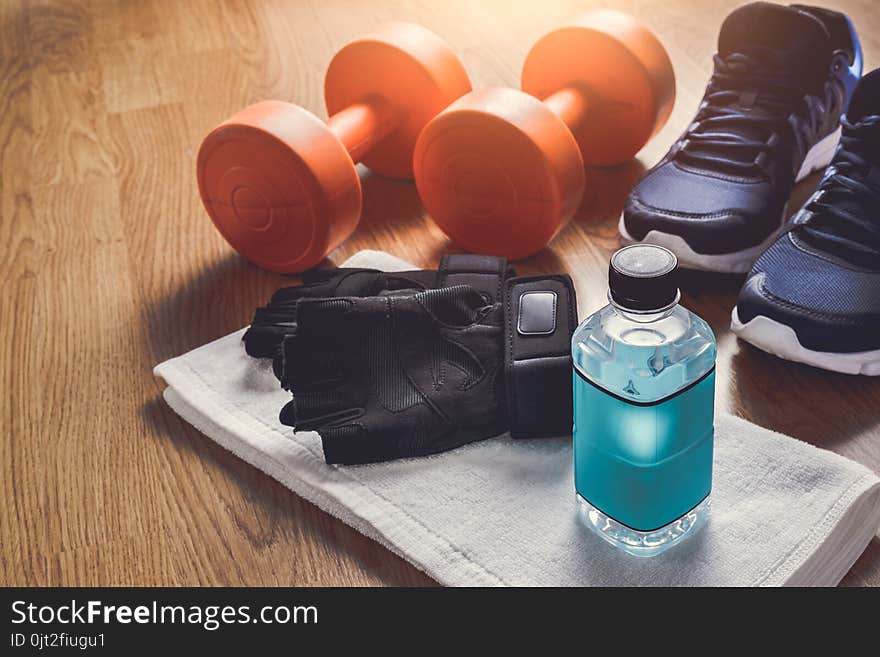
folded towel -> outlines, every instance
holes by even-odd
[[[871,471],[845,458],[724,413],[717,415],[713,503],[710,521],[700,532],[664,554],[648,559],[629,556],[608,545],[576,520],[570,438],[521,440],[500,436],[439,455],[363,466],[328,466],[324,461],[318,434],[294,431],[278,422],[279,409],[290,399],[272,374],[270,363],[247,357],[238,331],[157,366],[154,372],[168,384],[163,397],[182,418],[213,440],[321,508],[405,558],[445,585],[834,585],[845,575],[880,526],[880,481]],[[408,264],[381,252],[360,252],[344,264],[390,270],[412,268]]]

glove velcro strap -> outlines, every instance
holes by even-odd
[[[572,280],[566,275],[510,278],[506,281],[504,302],[505,318],[505,373],[510,432],[514,438],[549,437],[571,434],[572,429],[572,384],[571,339],[577,323],[576,299]]]
[[[468,254],[443,255],[438,272],[438,278],[436,287],[449,287],[457,285],[468,285],[474,288],[486,299],[490,305],[500,301],[503,293],[505,280],[514,274],[505,258],[492,256]]]

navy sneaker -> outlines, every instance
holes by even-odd
[[[663,246],[675,252],[682,267],[744,274],[778,235],[786,216],[786,206],[794,183],[829,164],[839,138],[839,122],[862,70],[861,48],[849,18],[838,12],[806,6],[785,6],[759,2],[741,7],[730,14],[722,25],[712,76],[693,122],[660,162],[641,179],[629,196],[619,225],[624,242],[645,242]]]
[[[842,141],[816,192],[790,221],[785,233],[757,260],[741,292],[732,318],[732,329],[739,337],[781,357],[840,372],[880,376],[880,68],[865,76],[856,87],[847,115],[842,120]]]

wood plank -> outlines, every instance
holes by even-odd
[[[20,36],[27,33],[27,16],[22,3],[11,3],[0,10],[0,97],[0,281],[0,378],[0,525],[0,583],[45,583],[47,571],[44,556],[47,546],[47,531],[42,519],[47,512],[43,461],[46,428],[41,421],[39,384],[33,377],[36,367],[36,349],[41,341],[34,300],[38,286],[37,279],[45,246],[34,219],[30,160],[33,142],[30,54],[28,42]],[[17,53],[9,48],[16,44]]]

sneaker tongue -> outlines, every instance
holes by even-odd
[[[727,17],[721,27],[718,46],[719,54],[723,57],[735,52],[770,51],[804,71],[805,67],[811,69],[810,77],[827,74],[829,62],[832,54],[830,36],[826,27],[815,16],[791,7],[762,2],[755,2],[736,9]]]
[[[870,218],[877,226],[877,231],[871,231],[842,220],[831,212],[821,211],[804,230],[808,239],[814,231],[810,228],[817,223],[823,231],[857,244],[866,245],[872,244],[880,252],[880,216],[873,210],[878,205],[860,195],[856,197],[831,184],[827,190],[822,202],[857,217]],[[832,165],[848,151],[868,163],[864,167],[859,166],[855,172],[845,174],[857,179],[864,177],[869,187],[880,187],[880,123],[873,119],[856,127],[858,138],[857,143],[847,143],[846,138],[854,134],[844,127],[844,149],[838,152]],[[854,125],[863,122],[866,118],[880,116],[880,68],[859,79],[847,111],[847,120]],[[833,254],[844,254],[851,262],[868,267],[876,267],[878,253],[849,248],[814,237],[814,245]]]
[[[857,124],[870,117],[880,116],[880,69],[876,69],[863,77],[858,81],[846,113],[847,120],[853,124]],[[874,164],[875,172],[872,177],[874,184],[880,185],[880,123],[875,119],[858,127],[861,145],[858,155]]]
[[[855,123],[867,116],[872,115],[880,115],[880,69],[876,69],[861,78],[857,84],[848,108],[846,113],[848,121]]]

